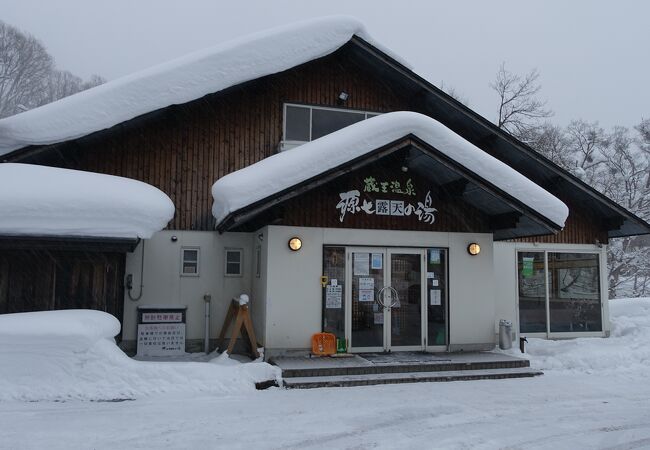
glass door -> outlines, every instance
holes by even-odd
[[[346,295],[347,336],[350,350],[358,352],[376,352],[385,350],[385,332],[386,312],[379,300],[380,292],[384,293],[385,267],[385,249],[369,248],[354,248],[348,247],[346,259],[347,263],[347,280],[352,281],[347,284]]]
[[[346,256],[347,266],[346,279],[351,280],[346,289],[346,335],[352,352],[372,352],[398,350],[424,350],[426,322],[423,312],[427,310],[426,305],[425,250],[419,249],[354,248],[348,247]]]
[[[424,251],[419,249],[388,249],[387,256],[390,263],[387,268],[389,273],[390,288],[383,291],[389,295],[382,295],[378,298],[385,306],[387,313],[386,321],[387,325],[387,341],[386,346],[387,350],[422,350],[424,346],[424,325],[422,312],[426,310],[424,290],[425,286],[423,272]]]

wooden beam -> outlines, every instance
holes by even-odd
[[[516,228],[519,221],[523,214],[518,212],[509,212],[503,214],[495,215],[490,217],[489,222],[490,229],[493,231],[507,229]]]

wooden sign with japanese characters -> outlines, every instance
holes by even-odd
[[[433,224],[438,210],[432,206],[432,199],[430,189],[422,198],[418,199],[418,194],[411,178],[402,181],[395,179],[384,180],[369,176],[363,179],[363,187],[359,189],[354,189],[339,193],[339,200],[336,206],[339,216],[339,220],[342,224],[349,215],[361,214],[381,216],[393,216],[402,217],[414,215],[418,221],[429,224]],[[396,193],[400,199],[388,198],[382,198],[382,194],[391,194],[390,197],[395,197]]]

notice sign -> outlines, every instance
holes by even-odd
[[[371,269],[376,270],[381,270],[383,267],[383,254],[381,253],[372,253],[371,260]]]
[[[185,354],[185,330],[186,325],[183,323],[158,323],[154,324],[138,324],[138,333],[137,352],[138,356],[157,356],[180,355]]]
[[[374,290],[368,289],[360,289],[359,292],[359,302],[373,302],[374,300]]]
[[[342,306],[342,286],[338,285],[331,285],[326,287],[326,309],[340,309]]]
[[[142,323],[181,323],[183,320],[183,312],[142,312]]]
[[[368,290],[374,290],[374,278],[359,278],[359,289]]]
[[[534,268],[534,257],[523,257],[522,260],[522,277],[525,277],[524,278],[533,276]]]
[[[441,306],[441,291],[436,289],[431,289],[430,292],[430,305],[433,306]]]
[[[354,275],[361,276],[365,276],[369,275],[370,263],[370,253],[354,253],[354,258],[353,265]]]

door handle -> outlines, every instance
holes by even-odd
[[[391,309],[391,308],[396,306],[399,302],[399,295],[396,289],[391,286],[386,286],[379,290],[377,297],[377,303],[381,306],[385,308]],[[384,301],[385,293],[388,289],[391,293],[391,302],[390,306],[386,306]]]

